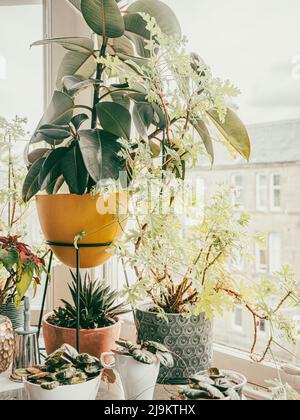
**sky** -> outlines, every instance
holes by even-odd
[[[247,124],[278,120],[300,118],[300,0],[164,0],[176,13],[182,25],[183,31],[189,40],[189,48],[200,55],[213,70],[215,75],[230,80],[241,89],[242,93],[236,102],[239,108],[239,114]]]

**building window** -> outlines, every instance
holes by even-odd
[[[266,325],[266,321],[264,320],[260,320],[259,325],[259,332],[262,334],[266,334],[267,330],[266,331],[267,326]]]
[[[281,208],[281,179],[280,175],[276,174],[273,174],[271,178],[271,210],[276,211],[280,210]]]
[[[236,330],[242,330],[243,324],[243,310],[242,306],[237,306],[234,311],[233,318],[233,328]]]
[[[268,270],[268,263],[267,248],[262,247],[258,245],[256,247],[256,271],[259,273],[266,273]]]
[[[267,211],[268,205],[268,179],[267,175],[263,174],[259,174],[257,175],[256,184],[256,204],[257,210],[263,211]]]
[[[244,186],[244,180],[243,176],[239,175],[235,175],[234,177],[233,175],[233,184],[234,188],[233,197],[233,205],[237,206],[238,207],[244,207],[244,198],[245,193]]]
[[[269,267],[270,273],[280,272],[281,268],[281,235],[277,233],[271,233],[269,236]]]
[[[4,80],[6,79],[7,71],[7,64],[6,60],[4,56],[0,56],[0,80]]]

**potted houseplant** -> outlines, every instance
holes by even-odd
[[[103,370],[100,360],[87,354],[78,354],[75,349],[67,345],[64,345],[55,352],[47,357],[44,365],[23,369],[16,372],[17,375],[23,378],[25,391],[28,400],[95,400],[98,393],[100,382],[100,375]]]
[[[120,172],[126,171],[126,161],[118,156],[121,149],[120,138],[131,139],[132,120],[137,128],[145,130],[146,125],[153,123],[156,129],[161,129],[163,123],[163,113],[160,104],[147,102],[146,87],[138,85],[129,87],[124,74],[129,70],[135,72],[134,64],[135,60],[141,63],[147,61],[148,53],[144,48],[146,39],[150,39],[150,34],[146,27],[146,23],[138,13],[147,10],[157,18],[166,33],[173,35],[180,32],[180,27],[176,18],[170,8],[158,0],[149,0],[147,6],[139,0],[125,9],[115,0],[100,1],[92,0],[83,0],[70,2],[76,6],[93,33],[90,38],[76,37],[48,39],[37,42],[33,45],[60,44],[67,52],[58,71],[57,89],[27,148],[27,165],[29,169],[23,188],[23,198],[26,203],[36,195],[37,207],[43,232],[48,241],[73,245],[75,238],[82,244],[102,244],[104,246],[81,250],[80,267],[85,268],[94,267],[106,261],[112,255],[106,251],[112,241],[121,236],[126,223],[127,205],[127,196],[125,191],[112,192],[104,197],[100,186],[106,179],[120,180]],[[52,246],[53,251],[62,262],[71,267],[75,267],[75,248]],[[115,78],[103,60],[118,56],[124,71],[120,83],[115,84]],[[77,102],[77,94],[85,88],[93,88],[93,102],[92,107]],[[57,194],[64,184],[69,190],[70,194]],[[143,108],[147,106],[148,114],[146,122]],[[42,147],[35,149],[35,145],[42,143]],[[136,104],[132,112],[130,103]]]
[[[107,368],[116,368],[121,378],[125,396],[125,400],[152,400],[161,364],[167,368],[173,368],[173,356],[166,347],[159,343],[149,341],[141,343],[141,345],[123,341],[117,341],[118,349],[111,352],[103,353],[101,357],[102,365]],[[114,359],[108,363],[104,359],[111,357]]]
[[[0,313],[10,318],[15,329],[22,327],[24,323],[23,314],[23,309],[21,303],[26,293],[33,283],[35,288],[41,281],[41,274],[46,271],[44,259],[39,257],[31,251],[27,245],[21,242],[18,236],[9,236],[0,237],[0,260],[1,278],[3,279],[0,284]]]
[[[241,400],[243,396],[242,391],[247,381],[245,377],[235,372],[227,371],[221,371],[216,368],[212,368],[204,372],[191,378],[188,386],[179,391],[179,395],[174,399],[183,400]]]
[[[109,286],[104,285],[98,281],[92,281],[87,274],[84,280],[80,279],[80,348],[81,352],[90,354],[98,358],[102,353],[110,350],[115,347],[115,341],[119,339],[121,328],[121,320],[117,317],[129,311],[124,303],[117,304],[118,293],[112,292]],[[45,316],[43,324],[43,333],[47,354],[51,354],[65,343],[75,347],[76,345],[76,278],[72,273],[73,279],[73,284],[69,286],[71,294],[73,300],[73,304],[63,301],[64,306],[57,309],[52,313]]]
[[[44,271],[44,259],[37,256],[24,242],[26,241],[27,213],[28,208],[22,202],[20,192],[22,185],[24,172],[20,163],[14,152],[14,148],[17,141],[23,139],[26,134],[24,126],[27,120],[17,117],[10,122],[0,116],[0,162],[6,176],[6,182],[1,183],[0,190],[0,212],[1,216],[0,235],[0,314],[4,315],[10,318],[15,329],[24,326],[23,306],[22,299],[32,283],[35,287],[40,281],[42,272]]]

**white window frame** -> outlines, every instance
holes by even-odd
[[[282,238],[280,233],[276,232],[271,232],[269,235],[269,244],[268,248],[269,260],[269,272],[272,274],[280,271],[282,266],[281,262],[282,260]],[[274,249],[278,246],[279,249]],[[277,240],[277,245],[276,243]]]
[[[256,264],[256,272],[259,273],[264,273],[264,274],[268,273],[268,247],[266,246],[265,248],[257,244],[256,244],[255,248]],[[267,262],[265,266],[262,266],[260,263],[260,253],[261,251],[265,251],[266,252],[266,256]]]
[[[232,175],[232,183],[234,190],[233,189],[232,200],[232,204],[238,208],[239,209],[244,209],[245,207],[245,187],[244,182],[245,178],[244,175],[240,174],[236,174]],[[243,199],[241,204],[237,202],[236,193],[238,192],[242,192]],[[241,178],[242,180],[242,184],[241,186],[237,186],[237,181],[236,183],[237,178]]]
[[[267,212],[268,210],[268,199],[269,195],[268,194],[268,175],[264,173],[258,173],[256,176],[256,208],[258,211]],[[265,206],[261,204],[261,193],[263,193],[263,191],[264,191],[267,202]],[[266,179],[266,184],[264,187],[261,183],[261,177],[265,177]]]
[[[234,310],[232,314],[232,329],[237,332],[242,332],[243,330],[243,323],[244,317],[243,308],[241,305],[237,305]],[[236,315],[237,311],[241,311],[241,325],[239,325],[236,321]]]
[[[270,179],[270,208],[272,212],[280,212],[282,209],[282,175],[279,173],[272,173]],[[275,203],[275,192],[278,191],[280,192],[280,206],[276,206]],[[276,176],[279,176],[280,182],[279,186],[275,185],[274,182]]]

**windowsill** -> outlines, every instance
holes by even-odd
[[[224,346],[218,344],[214,344],[214,357],[213,364],[221,369],[234,370],[244,375],[248,380],[249,386],[245,395],[251,399],[270,399],[267,390],[267,385],[266,381],[271,380],[278,379],[278,370],[275,364],[270,362],[264,362],[259,364],[252,361],[249,356],[249,353]],[[134,322],[128,318],[123,321],[122,331],[121,335],[123,339],[134,341],[136,340],[136,330]],[[284,383],[288,382],[295,390],[300,391],[300,378],[285,374],[284,372],[279,372]]]

